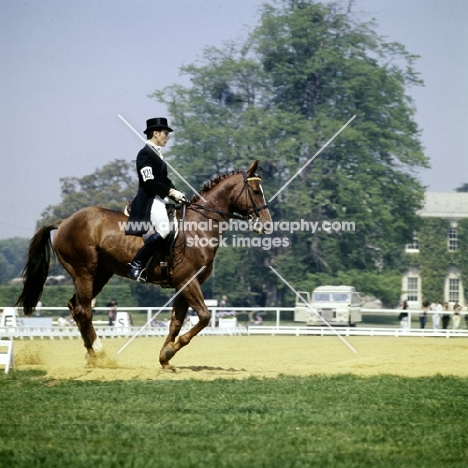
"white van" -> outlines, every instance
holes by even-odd
[[[353,286],[319,286],[312,293],[312,298],[308,292],[299,292],[302,300],[297,297],[294,312],[294,320],[304,322],[308,325],[312,326],[317,325],[326,325],[321,318],[322,316],[329,324],[334,325],[353,326],[362,321],[362,317],[360,301],[360,295]]]

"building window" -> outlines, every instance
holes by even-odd
[[[413,234],[413,241],[410,243],[406,244],[406,249],[405,247],[406,252],[419,252],[419,243],[418,239],[417,234],[415,231]]]
[[[449,251],[453,251],[458,250],[459,246],[459,244],[457,230],[455,227],[451,227],[449,231],[448,240],[448,245]]]
[[[460,279],[454,279],[450,278],[449,281],[449,299],[448,297],[449,302],[459,302],[460,300]]]
[[[408,277],[407,280],[407,300],[410,301],[418,301],[418,277]]]

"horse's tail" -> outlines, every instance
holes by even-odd
[[[23,289],[15,305],[19,307],[23,307],[23,311],[25,315],[31,315],[39,300],[42,294],[44,285],[48,275],[49,270],[50,256],[52,247],[51,243],[50,234],[52,230],[57,229],[60,222],[56,222],[40,228],[31,240],[29,245],[28,256],[28,260],[22,274],[23,278]]]

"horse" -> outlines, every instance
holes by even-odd
[[[28,259],[23,272],[23,288],[15,306],[22,307],[25,315],[30,315],[42,294],[44,285],[48,275],[51,250],[74,281],[75,293],[67,305],[78,327],[87,352],[87,360],[96,360],[98,355],[105,352],[92,324],[92,300],[98,295],[114,274],[125,278],[129,268],[129,263],[143,244],[142,237],[125,235],[124,227],[128,219],[125,213],[98,207],[86,207],[62,220],[41,227],[31,239],[28,250]],[[272,221],[264,196],[260,177],[255,173],[259,164],[257,160],[252,163],[247,171],[239,170],[219,176],[208,183],[185,205],[185,223],[181,222],[180,211],[176,216],[179,224],[190,226],[190,232],[180,228],[172,245],[181,247],[173,250],[171,265],[171,282],[176,291],[168,334],[159,354],[159,362],[163,368],[174,368],[168,363],[179,350],[185,346],[210,323],[210,313],[206,306],[200,285],[210,276],[223,225],[231,218],[244,219],[259,226],[257,232],[261,234],[261,226]],[[163,275],[161,264],[152,260],[147,267],[147,282],[162,285]],[[178,336],[190,306],[199,317],[199,321],[186,333]],[[57,229],[52,242],[50,233]]]

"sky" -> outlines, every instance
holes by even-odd
[[[1,67],[0,106],[0,191],[2,214],[0,221],[0,239],[15,237],[32,237],[38,219],[47,206],[61,203],[60,178],[86,175],[116,159],[134,160],[143,142],[118,118],[119,114],[140,132],[144,130],[146,119],[167,115],[165,106],[148,97],[153,91],[175,84],[190,85],[188,77],[180,74],[180,67],[202,60],[203,48],[211,46],[222,47],[227,40],[242,41],[259,21],[262,1],[256,0],[111,0],[83,0],[76,2],[65,0],[1,0],[0,5],[0,59]],[[353,0],[352,11],[363,20],[376,19],[378,33],[403,44],[410,53],[421,55],[416,67],[425,83],[424,87],[409,90],[417,110],[415,118],[421,131],[421,139],[432,168],[416,174],[429,191],[451,191],[468,180],[468,2],[461,0]],[[349,0],[341,0],[345,7]]]

